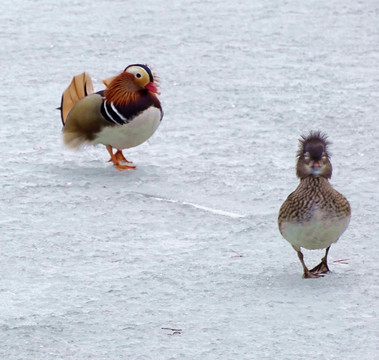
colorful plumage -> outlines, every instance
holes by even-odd
[[[312,132],[307,136],[302,136],[297,156],[296,174],[300,179],[300,183],[294,192],[290,194],[281,207],[279,212],[278,223],[281,234],[293,247],[297,253],[304,270],[303,278],[317,278],[328,272],[327,257],[331,244],[337,241],[349,224],[351,212],[349,203],[345,197],[334,189],[328,180],[332,175],[332,167],[329,157],[327,136],[319,132]],[[325,255],[322,259],[320,264],[310,270],[305,265],[301,248],[312,249],[326,249]]]
[[[85,144],[95,145],[100,144],[105,145],[117,170],[135,169],[135,166],[121,164],[121,162],[130,163],[123,155],[122,150],[140,145],[152,136],[160,124],[163,114],[160,102],[155,94],[159,94],[153,74],[147,65],[133,64],[127,67],[120,75],[102,81],[106,86],[105,90],[94,93],[91,78],[85,73],[74,77],[71,83],[63,94],[60,108],[63,126],[63,140],[65,145],[76,150]],[[112,153],[115,147],[116,152]]]

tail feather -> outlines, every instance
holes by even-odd
[[[70,84],[64,92],[63,91],[61,102],[61,107],[59,108],[61,111],[61,117],[63,125],[65,125],[68,114],[76,103],[78,101],[84,97],[94,92],[92,81],[89,75],[84,72],[84,73],[74,76]]]

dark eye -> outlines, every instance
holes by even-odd
[[[138,78],[141,78],[143,76],[139,73],[138,72],[135,76]]]

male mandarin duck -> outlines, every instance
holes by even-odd
[[[155,94],[160,94],[157,88],[153,73],[147,65],[133,64],[126,67],[124,71],[117,76],[103,80],[107,89],[94,93],[91,78],[85,73],[75,76],[69,86],[62,95],[61,114],[63,125],[63,141],[68,147],[77,149],[86,144],[104,144],[111,157],[111,161],[118,170],[129,169],[134,169],[136,166],[126,165],[119,162],[131,163],[123,156],[122,150],[140,145],[152,136],[160,124],[163,114],[160,102]],[[116,152],[112,153],[115,147]]]
[[[301,136],[297,158],[296,173],[301,182],[295,191],[291,193],[282,205],[279,212],[278,221],[279,229],[283,237],[290,243],[297,253],[303,268],[303,278],[317,278],[328,272],[327,257],[331,244],[337,241],[349,224],[351,213],[350,205],[347,199],[333,188],[329,181],[332,175],[332,167],[327,147],[329,143],[326,135],[320,132],[311,132],[308,136]],[[305,265],[301,248],[312,249],[326,249],[325,256],[321,259],[321,263],[310,270]]]

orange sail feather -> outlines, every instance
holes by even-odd
[[[76,103],[81,99],[90,94],[94,92],[92,81],[89,75],[84,72],[84,73],[74,76],[70,84],[67,88],[62,95],[60,111],[61,109],[61,117],[63,125],[65,125],[66,120],[69,113]]]

